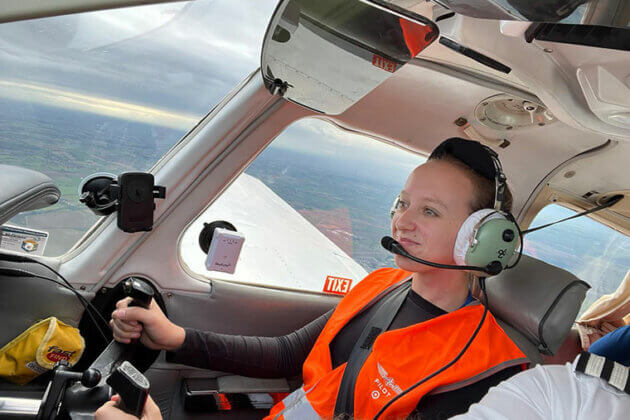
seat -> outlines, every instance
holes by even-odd
[[[0,225],[8,221],[18,213],[42,208],[55,204],[59,199],[61,194],[59,189],[54,183],[50,177],[39,172],[11,165],[0,165],[0,173],[3,175],[0,178]]]
[[[579,353],[582,352],[582,347],[578,330],[575,328],[571,328],[560,348],[552,355],[543,355],[543,364],[564,364],[568,362],[573,362]]]
[[[486,286],[490,311],[510,337],[534,364],[554,362],[563,363],[576,351],[574,337],[569,335],[586,293],[590,286],[569,272],[524,254],[516,268],[503,271],[499,275],[486,279]],[[554,355],[562,349],[558,357],[545,357]]]

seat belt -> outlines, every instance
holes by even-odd
[[[354,411],[354,395],[355,385],[358,374],[367,358],[371,352],[372,346],[376,338],[384,331],[388,330],[393,320],[406,298],[411,286],[411,281],[407,281],[379,300],[374,314],[366,325],[354,346],[348,359],[339,388],[335,405],[334,418],[344,418],[339,416],[344,414],[353,417]]]

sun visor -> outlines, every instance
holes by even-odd
[[[283,0],[279,4],[270,22],[264,40],[261,57],[261,70],[265,84],[272,94],[280,94],[286,99],[325,114],[336,115],[343,112],[391,76],[438,38],[439,30],[436,24],[429,19],[416,13],[395,13],[364,1],[356,0]]]
[[[10,165],[0,165],[0,226],[19,213],[42,208],[56,204],[62,194],[51,178],[39,172],[32,170]]]

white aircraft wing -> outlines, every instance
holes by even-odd
[[[220,279],[285,288],[318,292],[322,292],[329,276],[352,280],[350,288],[367,275],[366,270],[356,262],[287,203],[258,179],[243,173],[186,231],[182,240],[182,260],[194,272],[212,279]],[[231,274],[207,270],[205,266],[206,255],[199,246],[198,239],[204,223],[209,223],[216,220],[229,221],[246,237],[235,272]]]

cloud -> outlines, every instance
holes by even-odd
[[[148,107],[127,102],[112,100],[45,86],[20,82],[0,80],[0,96],[16,100],[27,100],[51,106],[108,116],[160,126],[185,130],[189,128],[197,122],[198,118],[194,115],[188,115],[157,108]]]
[[[67,45],[69,49],[87,50],[133,38],[157,29],[173,20],[186,7],[191,4],[183,2],[160,4],[142,8],[142,13],[136,13],[132,10],[127,8],[100,11],[82,14],[77,26],[75,34]]]
[[[144,6],[27,21],[0,25],[0,79],[28,82],[74,92],[152,107],[171,109],[177,112],[202,116],[240,81],[259,66],[262,38],[275,5],[274,1],[251,0],[247,2],[213,1],[200,0],[195,2]]]
[[[222,1],[199,0],[191,3],[162,4],[79,14],[0,25],[0,96],[122,118],[181,129],[188,129],[240,81],[259,66],[261,48],[265,31],[276,4],[276,0]],[[315,119],[307,119],[294,124],[273,145],[324,156],[341,158],[407,173],[424,159],[385,144],[341,130],[331,124]]]

